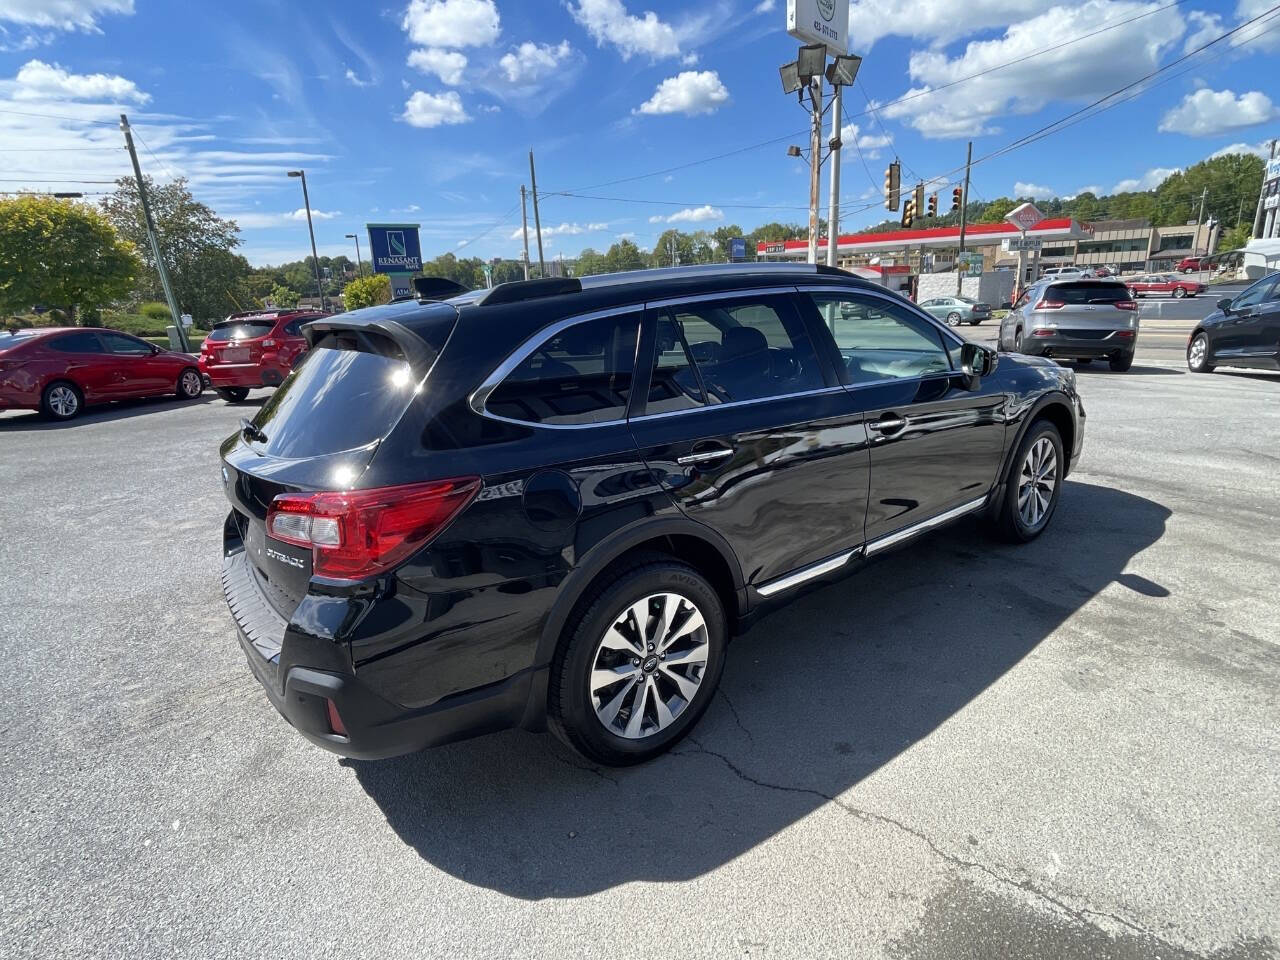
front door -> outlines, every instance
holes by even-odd
[[[747,582],[757,586],[856,548],[862,542],[868,479],[868,441],[862,418],[816,349],[791,292],[740,293],[649,305],[641,351],[649,382],[636,385],[646,400],[629,422],[644,461],[687,516],[718,531],[734,548]]]
[[[1280,333],[1277,329],[1280,324],[1280,274],[1265,277],[1233,299],[1230,312],[1219,326],[1214,339],[1215,360],[1223,363],[1242,362],[1247,363],[1259,361],[1275,354]]]
[[[871,473],[865,533],[867,544],[954,510],[976,506],[993,487],[1003,452],[1007,397],[990,378],[976,392],[965,388],[958,372],[960,341],[908,306],[871,292],[830,291],[810,293],[814,310],[830,331],[843,366],[849,394],[865,417],[871,448]]]
[[[144,396],[162,392],[176,386],[176,377],[170,382],[173,361],[159,358],[151,345],[139,339],[116,332],[105,332],[100,334],[113,361],[115,385],[113,392],[116,397]]]

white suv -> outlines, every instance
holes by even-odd
[[[1079,279],[1093,275],[1086,273],[1083,269],[1072,266],[1065,267],[1057,267],[1046,269],[1042,275],[1042,279],[1049,280],[1056,280]]]

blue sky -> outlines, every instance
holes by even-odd
[[[647,248],[662,230],[806,219],[807,166],[786,154],[787,143],[805,144],[806,115],[781,89],[776,68],[796,54],[784,28],[785,0],[427,0],[363,7],[348,1],[179,3],[150,0],[0,0],[0,190],[110,189],[96,182],[129,172],[115,118],[123,109],[135,124],[144,170],[160,178],[187,175],[197,196],[243,227],[243,252],[256,264],[298,259],[308,251],[300,188],[284,171],[305,167],[321,253],[353,253],[344,235],[388,219],[422,223],[423,255],[518,256],[519,185],[528,181],[527,149],[536,150],[548,255],[605,247],[625,235]],[[944,175],[962,163],[968,137],[979,158],[1180,56],[1274,6],[1273,0],[1229,2],[1093,0],[1055,4],[1034,0],[853,0],[850,19],[851,48],[865,57],[858,85],[847,92],[843,193],[846,229],[879,221],[883,166],[896,154],[904,163],[904,182]],[[1280,127],[1280,13],[1171,69],[1135,98],[1052,136],[975,166],[974,199],[1023,193],[1041,196],[1152,186],[1166,174],[1227,148],[1260,151]],[[939,90],[945,84],[1014,60],[1022,61]]]

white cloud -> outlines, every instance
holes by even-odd
[[[656,215],[649,218],[649,223],[679,223],[686,222],[690,223],[723,220],[725,216],[723,210],[707,205],[695,208],[686,208],[668,216]]]
[[[149,102],[152,97],[138,89],[134,82],[118,75],[102,74],[73,74],[56,64],[51,65],[34,58],[20,68],[15,78],[16,86],[12,96],[19,100],[83,100],[132,101],[142,104]]]
[[[1049,187],[1028,182],[1016,181],[1014,187],[1014,196],[1018,198],[1029,198],[1037,200],[1049,199],[1056,196],[1056,191]]]
[[[1132,81],[1135,75],[1158,67],[1164,51],[1183,36],[1185,25],[1177,10],[1166,11],[1098,33],[1101,22],[1124,20],[1155,6],[1126,0],[1089,0],[1077,7],[1056,7],[1042,14],[1010,25],[1000,37],[968,43],[960,54],[952,58],[941,48],[914,51],[907,70],[915,83],[906,95],[915,99],[883,107],[883,115],[904,120],[928,138],[946,138],[996,133],[993,118],[1034,113],[1053,100],[1090,101]],[[1082,36],[1096,34],[1077,43],[1047,48],[1046,38]],[[919,95],[960,80],[966,81],[928,95]]]
[[[468,58],[460,52],[434,48],[411,50],[407,61],[408,65],[428,74],[434,74],[446,85],[455,86],[461,83],[464,71],[468,63]]]
[[[1234,143],[1214,151],[1207,159],[1211,159],[1227,155],[1242,154],[1250,154],[1255,155],[1265,160],[1270,158],[1270,142],[1265,140],[1255,144],[1240,142]]]
[[[596,41],[599,46],[610,43],[617,47],[624,60],[640,53],[655,59],[674,57],[681,55],[681,37],[672,25],[662,20],[651,10],[638,17],[629,14],[620,0],[578,0],[568,6],[570,14]]]
[[[563,63],[573,55],[573,49],[566,39],[557,45],[525,42],[501,57],[498,62],[509,83],[517,85],[525,85],[536,84],[560,68]]]
[[[345,72],[345,78],[348,82],[357,87],[362,88],[368,87],[374,85],[374,80],[364,80],[357,75],[353,69],[348,68]]]
[[[26,26],[90,32],[101,32],[97,22],[99,17],[108,14],[132,15],[134,11],[134,0],[0,0],[0,21]]]
[[[1149,191],[1154,189],[1170,175],[1180,172],[1180,168],[1152,168],[1148,170],[1140,177],[1121,180],[1112,188],[1111,193],[1117,193],[1139,191]]]
[[[1190,27],[1184,47],[1184,52],[1199,48],[1216,37],[1222,35],[1226,29],[1219,15],[1193,10],[1188,12],[1187,17]]]
[[[406,103],[401,119],[412,126],[424,128],[432,128],[442,125],[451,125],[469,122],[471,118],[467,114],[458,93],[451,91],[440,94],[431,94],[421,91],[415,91]]]
[[[962,14],[949,0],[901,0],[893,5],[892,15],[887,15],[883,0],[853,0],[850,5],[848,36],[857,38],[861,49],[869,48],[874,41],[885,36],[898,35],[944,42],[975,34],[1041,13],[1046,9],[1045,0],[972,0],[964,5]],[[1053,32],[1050,37],[1066,36],[1065,32]]]
[[[1097,184],[1080,187],[1074,194],[1063,196],[1061,199],[1069,201],[1075,199],[1082,194],[1089,193],[1098,196],[1103,193],[1102,188]]]
[[[729,92],[714,71],[687,71],[662,81],[651,98],[633,112],[648,114],[661,114],[682,113],[690,116],[711,113],[729,100]]]
[[[238,212],[224,214],[225,217],[235,221],[239,227],[246,230],[282,227],[293,223],[306,221],[306,208],[299,208],[295,210],[281,213],[257,211]],[[330,220],[342,216],[341,211],[327,211],[312,209],[312,219],[319,221]]]
[[[754,7],[753,12],[757,14],[761,14],[770,12],[774,10],[776,5],[776,0],[760,0],[760,2]]]
[[[313,220],[330,220],[342,216],[342,211],[325,211],[313,208],[311,211],[311,216]],[[294,221],[301,221],[305,222],[307,218],[307,212],[305,208],[299,208],[283,215],[288,219]]]
[[[426,47],[453,48],[490,45],[496,41],[501,31],[499,13],[493,0],[411,0],[402,20],[402,26],[413,43]]]
[[[564,222],[558,225],[551,225],[542,227],[542,235],[544,239],[555,236],[577,235],[606,231],[610,225],[606,222],[593,222],[584,224]],[[518,228],[510,235],[509,240],[523,239],[523,228]]]
[[[879,155],[878,151],[892,142],[889,136],[882,134],[862,134],[857,124],[849,123],[842,127],[840,135],[842,143],[846,145],[854,145],[868,159],[875,159]]]
[[[1214,91],[1206,87],[1185,96],[1181,103],[1164,114],[1159,127],[1160,132],[1181,133],[1192,136],[1211,136],[1268,122],[1277,116],[1278,111],[1268,96],[1260,91],[1250,91],[1237,96],[1230,90]]]

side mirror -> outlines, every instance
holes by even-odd
[[[974,390],[978,389],[982,377],[991,375],[998,367],[998,354],[991,348],[972,342],[967,342],[962,345],[961,360],[961,371],[967,389]]]
[[[1232,298],[1220,298],[1216,304],[1217,308],[1225,314],[1231,312]]]

